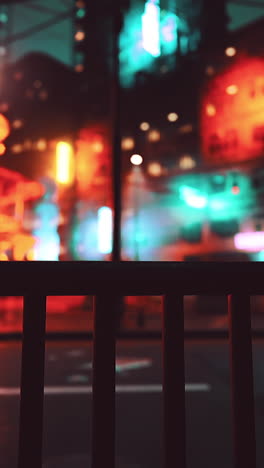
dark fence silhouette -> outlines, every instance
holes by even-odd
[[[184,327],[183,295],[215,294],[228,296],[230,357],[234,455],[234,468],[256,468],[256,460],[253,381],[250,306],[250,295],[264,294],[264,265],[260,263],[229,263],[124,262],[118,263],[101,262],[0,262],[1,295],[16,295],[24,297],[20,416],[18,468],[33,467],[42,468],[42,442],[43,418],[46,295],[93,295],[95,319],[93,339],[93,392],[92,415],[92,468],[115,468],[115,360],[116,314],[122,295],[160,295],[164,296],[162,336],[163,370],[163,468],[186,468],[185,425]]]

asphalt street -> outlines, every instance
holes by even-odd
[[[46,355],[43,468],[89,468],[90,455],[91,376],[91,346],[86,343],[47,343]],[[116,373],[117,392],[116,403],[117,430],[116,435],[116,468],[160,468],[162,456],[161,439],[161,350],[159,342],[118,342],[117,350]],[[187,427],[187,450],[188,468],[232,468],[232,454],[230,406],[228,350],[227,342],[186,342],[186,405]],[[0,347],[0,448],[1,468],[16,468],[19,408],[20,344],[2,343]],[[257,459],[259,468],[264,467],[264,450],[262,439],[264,424],[264,343],[259,341],[254,344],[254,368],[256,407],[257,439]]]

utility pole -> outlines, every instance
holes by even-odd
[[[123,17],[124,9],[129,7],[129,0],[115,0],[112,12],[112,35],[113,39],[112,54],[111,97],[112,140],[112,179],[114,211],[112,261],[117,263],[121,261],[121,229],[122,207],[122,190],[121,171],[122,167],[121,160],[121,91],[119,73],[120,69],[119,56],[119,37],[123,24]],[[121,328],[122,317],[124,313],[124,298],[119,299],[116,312],[116,322],[117,330]]]
[[[112,56],[111,101],[112,134],[112,142],[113,178],[112,176],[113,188],[114,220],[113,227],[113,238],[112,261],[117,262],[121,261],[121,218],[122,208],[121,195],[122,191],[121,184],[121,114],[121,93],[119,77],[119,35],[122,28],[123,18],[123,13],[121,5],[121,0],[116,0],[113,9],[112,34],[113,39]]]

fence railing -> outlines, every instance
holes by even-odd
[[[264,266],[260,263],[197,263],[151,262],[0,262],[1,283],[0,295],[24,296],[19,439],[18,468],[30,467],[41,468],[42,458],[45,339],[46,297],[50,295],[93,295],[95,317],[94,326],[93,349],[92,446],[92,468],[115,467],[115,342],[116,338],[115,317],[122,295],[160,295],[164,296],[162,336],[163,370],[163,468],[186,468],[185,419],[184,325],[183,295],[226,295],[228,300],[232,410],[233,426],[234,468],[256,468],[254,406],[250,306],[250,295],[264,294]]]

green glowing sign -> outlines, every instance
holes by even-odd
[[[134,83],[135,77],[138,72],[154,72],[158,64],[157,60],[163,56],[168,56],[168,67],[174,67],[175,55],[174,53],[177,47],[177,22],[178,18],[174,13],[166,11],[160,10],[159,4],[159,0],[148,0],[143,7],[133,7],[125,16],[123,29],[120,35],[120,76],[121,82],[124,87],[131,87]],[[170,61],[169,56],[174,57]]]
[[[144,14],[142,16],[142,45],[143,49],[150,53],[153,57],[157,57],[161,54],[160,45],[160,9],[158,0],[150,0],[146,2]]]

